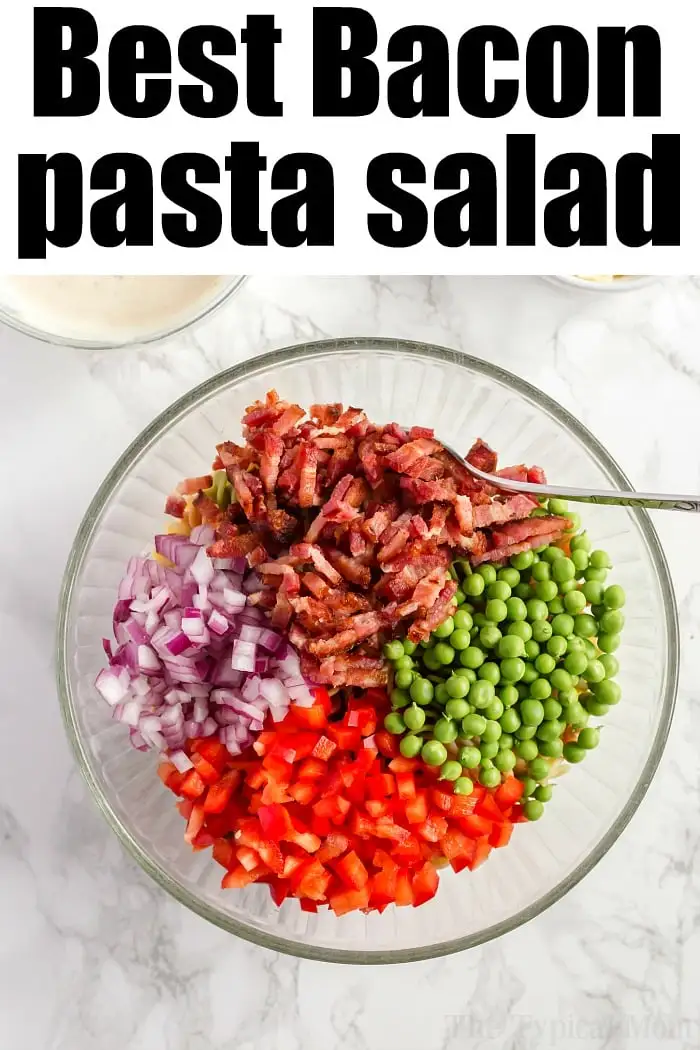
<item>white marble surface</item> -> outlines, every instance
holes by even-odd
[[[170,900],[129,860],[89,800],[64,742],[51,667],[57,591],[73,534],[97,485],[120,452],[150,419],[178,395],[229,363],[289,342],[339,335],[400,335],[466,348],[522,374],[576,413],[609,447],[637,487],[700,492],[700,282],[676,279],[637,293],[606,295],[560,290],[534,278],[252,279],[232,307],[195,333],[156,350],[96,355],[57,351],[0,331],[1,560],[0,651],[3,744],[0,765],[0,1050],[443,1050],[543,1050],[547,1048],[689,1050],[700,1045],[700,965],[700,704],[697,691],[697,635],[700,630],[700,558],[691,554],[700,537],[700,522],[686,515],[655,515],[673,573],[681,615],[683,661],[678,710],[669,745],[653,788],[621,840],[590,876],[549,912],[506,938],[461,956],[411,966],[364,969],[298,962],[234,940]]]

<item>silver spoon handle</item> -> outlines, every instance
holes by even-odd
[[[509,492],[531,494],[541,497],[558,497],[581,503],[661,510],[668,510],[690,512],[700,512],[700,499],[695,496],[646,493],[631,491],[600,491],[560,486],[543,485],[526,482],[520,482],[491,475],[481,471],[469,464],[465,464],[470,473],[498,489]]]

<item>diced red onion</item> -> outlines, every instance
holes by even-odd
[[[192,529],[189,539],[193,543],[201,547],[208,547],[214,542],[215,536],[215,531],[211,526],[205,525],[200,525]]]
[[[115,706],[123,701],[128,694],[130,677],[126,668],[121,668],[117,671],[111,668],[101,670],[98,675],[95,684],[100,694],[111,706]]]
[[[237,640],[233,646],[231,665],[233,669],[250,673],[254,673],[255,665],[256,648],[254,644]]]
[[[213,578],[215,573],[214,567],[211,560],[208,556],[204,547],[200,547],[198,552],[190,568],[192,576],[199,586],[207,586]]]

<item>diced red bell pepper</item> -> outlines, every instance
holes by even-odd
[[[415,796],[407,801],[405,807],[405,813],[408,823],[413,824],[419,824],[424,822],[427,818],[429,809],[428,804],[428,793],[424,790],[419,790]]]
[[[225,838],[217,838],[214,843],[212,854],[214,860],[228,870],[236,864],[234,843],[230,840]]]
[[[204,802],[204,810],[207,815],[223,813],[230,801],[233,793],[240,781],[241,773],[233,769],[222,776],[218,783],[211,785],[208,790]]]
[[[478,815],[483,817],[496,823],[503,821],[504,817],[501,809],[492,794],[487,794],[477,804],[474,812]]]
[[[502,782],[495,793],[495,799],[500,808],[504,811],[520,800],[522,796],[524,788],[523,782],[513,775]]]
[[[278,842],[284,838],[292,826],[290,815],[282,804],[265,805],[259,809],[257,814],[264,839]]]
[[[303,805],[309,805],[318,794],[318,787],[317,782],[313,781],[300,779],[294,784],[290,785],[287,789],[288,794],[296,801]]]
[[[421,763],[416,759],[409,759],[400,755],[389,762],[389,768],[394,774],[403,773],[413,773],[421,768]]]
[[[292,826],[285,834],[285,840],[292,842],[308,853],[314,853],[320,848],[321,842],[319,837],[304,827],[296,827]]]
[[[495,848],[501,848],[505,846],[509,843],[512,834],[513,824],[507,820],[502,823],[495,825],[489,838],[489,844]]]
[[[412,834],[407,839],[394,845],[391,852],[394,858],[403,865],[412,866],[423,859],[423,855],[421,849],[420,842]]]
[[[260,865],[261,859],[258,853],[252,848],[246,846],[242,846],[236,849],[236,860],[244,867],[246,871],[253,871]]]
[[[389,705],[388,695],[386,690],[376,687],[366,689],[362,697],[353,702],[359,705],[368,705],[380,711],[384,711]]]
[[[347,814],[351,808],[351,803],[341,795],[325,797],[321,799],[312,806],[313,813],[319,817],[324,817],[337,824],[343,823]]]
[[[323,841],[331,831],[332,826],[330,820],[326,817],[321,818],[313,814],[311,821],[311,831],[315,834]]]
[[[236,846],[248,846],[253,849],[257,850],[266,837],[261,831],[261,825],[259,820],[255,817],[249,817],[241,820],[235,833],[235,838]]]
[[[295,762],[311,755],[318,742],[319,738],[317,733],[301,731],[297,732],[282,732],[275,733],[276,740],[271,749],[270,753],[283,758],[287,761]],[[319,754],[313,757],[321,757]]]
[[[412,772],[396,772],[395,777],[397,792],[400,798],[406,800],[415,798],[416,794],[416,786],[414,776]]]
[[[293,875],[291,881],[295,895],[317,901],[324,900],[331,880],[331,876],[316,857],[304,863]]]
[[[307,897],[302,897],[300,900],[300,907],[302,911],[309,913],[314,913],[314,914],[318,912],[318,905],[315,900],[311,899]]]
[[[427,861],[413,877],[412,881],[413,897],[414,895],[413,906],[416,907],[426,902],[436,895],[439,883],[439,875],[433,864]]]
[[[434,811],[428,815],[427,820],[421,824],[416,826],[415,831],[418,836],[426,841],[436,843],[447,833],[448,827],[447,818]]]
[[[440,847],[443,855],[450,863],[454,871],[458,872],[469,866],[473,861],[475,853],[475,843],[457,828],[450,828],[440,840]]]
[[[315,701],[315,704],[321,706],[326,714],[329,715],[332,710],[332,700],[327,690],[321,686],[315,686],[311,691]]]
[[[492,821],[475,813],[472,813],[460,819],[460,826],[470,838],[477,839],[484,837],[488,839],[493,827]]]
[[[317,780],[322,779],[328,774],[328,765],[319,759],[313,758],[307,758],[300,765],[298,771],[298,779],[309,780]]]
[[[365,807],[370,817],[375,818],[392,815],[393,811],[393,803],[389,800],[379,800],[369,799],[365,801]]]
[[[268,772],[263,767],[259,767],[247,773],[246,782],[251,789],[256,790],[263,788],[267,783],[269,776]]]
[[[293,718],[296,725],[303,729],[318,730],[325,729],[327,725],[327,714],[323,707],[319,704],[306,708],[294,706],[290,709],[293,714]]]
[[[477,869],[487,859],[491,852],[492,848],[487,839],[483,838],[477,841],[475,855],[470,867],[472,871]]]
[[[191,755],[193,762],[195,752],[199,755],[213,766],[221,773],[230,758],[230,754],[224,745],[214,737],[200,738],[193,741],[191,748]]]
[[[365,782],[365,791],[368,798],[381,799],[394,794],[396,790],[396,782],[394,776],[388,772],[383,774],[368,776]]]
[[[191,844],[193,851],[199,851],[211,848],[214,844],[214,838],[205,826],[194,836]]]
[[[294,875],[306,862],[306,861],[302,856],[288,855],[284,859],[283,878],[291,880]]]
[[[355,889],[360,889],[367,885],[369,877],[367,869],[358,856],[354,851],[350,851],[339,860],[334,863],[333,867],[341,879],[349,886]]]
[[[352,816],[350,826],[352,833],[364,839],[370,838],[374,833],[375,823],[371,818],[363,816],[359,811],[355,811]]]
[[[362,737],[359,728],[350,727],[341,723],[334,724],[332,723],[328,726],[327,733],[339,750],[358,751],[362,746]]]
[[[392,817],[382,817],[374,821],[373,833],[378,838],[387,839],[398,843],[405,842],[411,839],[411,833],[405,828],[395,823]]]
[[[291,892],[291,885],[288,880],[280,879],[276,879],[270,883],[270,890],[273,901],[279,907],[290,894]]]
[[[257,755],[261,756],[265,756],[275,744],[279,735],[273,731],[262,731],[257,736],[253,744],[253,748]]]
[[[188,844],[192,844],[199,831],[203,828],[205,819],[205,814],[203,805],[194,804],[188,822],[185,834],[185,840]]]
[[[346,835],[331,830],[319,850],[317,856],[318,860],[323,864],[340,856],[349,848],[350,842]]]
[[[178,775],[178,771],[172,763],[168,762],[161,762],[158,767],[158,775],[164,785],[169,787],[169,782],[173,775]]]
[[[204,791],[206,786],[204,781],[197,771],[194,769],[188,772],[181,783],[179,791],[182,796],[195,802]]]
[[[396,893],[395,902],[397,906],[412,906],[414,903],[414,893],[410,873],[405,869],[401,869],[396,876]]]
[[[327,762],[336,750],[337,744],[325,735],[321,735],[318,739],[311,753],[312,757],[322,760]]]
[[[273,842],[265,842],[259,847],[258,851],[261,861],[274,873],[280,875],[284,869],[284,858],[281,850],[278,844]]]
[[[290,801],[291,796],[288,791],[289,783],[284,781],[278,781],[271,777],[265,785],[261,794],[261,801],[263,805],[281,804]]]
[[[349,711],[346,719],[348,727],[354,728],[358,729],[362,737],[370,736],[376,731],[377,723],[377,715],[375,709],[370,707],[355,707]]]
[[[329,901],[331,907],[336,916],[342,916],[352,911],[368,907],[370,893],[369,886],[365,886],[361,889],[335,893],[330,896]]]
[[[383,756],[394,759],[399,753],[399,744],[398,737],[389,733],[385,730],[379,730],[375,735],[375,739],[378,749]]]
[[[241,889],[261,879],[266,873],[267,869],[263,866],[248,872],[242,865],[238,865],[223,877],[221,885],[223,889]]]

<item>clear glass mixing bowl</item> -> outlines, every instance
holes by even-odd
[[[165,889],[191,909],[230,932],[264,946],[303,957],[349,963],[391,963],[435,957],[468,948],[516,928],[558,900],[596,864],[617,839],[641,801],[657,768],[670,726],[677,685],[678,655],[677,615],[668,568],[653,527],[645,512],[593,506],[585,508],[585,523],[596,543],[611,552],[616,578],[627,590],[627,620],[620,654],[623,701],[611,710],[601,747],[561,779],[543,821],[517,827],[508,848],[495,852],[475,874],[443,872],[437,898],[419,909],[389,908],[382,916],[307,914],[289,901],[279,911],[272,903],[267,887],[253,886],[241,892],[220,890],[221,870],[204,851],[194,855],[183,841],[183,821],[155,773],[156,757],[135,752],[92,686],[103,661],[101,638],[109,635],[116,588],[128,557],[145,548],[162,525],[165,496],[183,476],[199,474],[211,461],[215,443],[237,437],[242,410],[272,387],[300,405],[337,400],[364,407],[375,421],[397,420],[432,427],[450,444],[466,449],[478,434],[499,450],[502,464],[525,461],[543,465],[553,479],[585,486],[631,487],[606,450],[576,419],[538,390],[500,368],[456,351],[391,339],[349,339],[296,346],[259,357],[221,373],[189,393],[154,421],[124,454],[100,488],[80,528],[67,567],[59,611],[57,663],[58,688],[67,731],[81,769],[105,818],[141,866]]]

